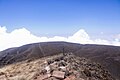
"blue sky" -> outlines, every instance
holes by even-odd
[[[8,30],[6,31],[10,32],[15,29],[16,29],[24,27],[30,31],[34,34],[38,36],[52,36],[56,35],[63,36],[67,36],[71,35],[76,32],[81,28],[86,30],[89,35],[91,35],[96,38],[99,34],[99,37],[103,37],[106,38],[109,36],[120,33],[120,0],[0,0],[0,25],[2,26],[6,26]],[[104,34],[104,36],[99,33],[103,32]]]
[[[85,44],[96,44],[109,45],[120,46],[120,0],[0,0],[0,51],[12,47],[16,47],[31,43],[41,42],[52,41],[63,41],[76,43]]]

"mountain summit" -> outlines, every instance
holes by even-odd
[[[85,58],[81,58],[76,56],[71,53],[64,53],[66,54],[62,54],[46,57],[45,57],[32,61],[27,60],[22,62],[17,63],[4,67],[0,69],[0,80],[114,80],[111,76],[109,72],[104,69],[101,65],[91,61]]]
[[[114,79],[114,78],[119,80],[120,78],[120,47],[114,46],[97,45],[93,45],[87,44],[86,45],[73,43],[63,42],[44,42],[40,43],[37,43],[25,45],[20,47],[10,48],[6,50],[0,52],[0,64],[1,70],[5,70],[4,69],[8,71],[7,73],[9,74],[9,69],[12,71],[14,71],[14,67],[16,67],[16,71],[19,68],[23,68],[22,65],[26,64],[26,66],[28,61],[28,63],[30,62],[34,63],[34,61],[41,60],[45,58],[48,59],[48,57],[54,58],[53,57],[56,55],[60,55],[62,53],[73,53],[71,54],[75,56],[74,59],[76,59],[76,61],[78,61],[84,58],[87,63],[88,64],[89,62],[88,60],[87,62],[87,59],[90,60],[90,62],[92,65],[94,65],[93,63],[95,63],[95,67],[98,63],[102,68],[98,68],[99,69],[101,69],[101,71],[107,75],[106,77],[109,75],[111,75],[112,77],[109,76],[109,79],[107,78],[106,79],[102,77],[103,78],[99,80],[108,80]],[[8,66],[12,66],[10,65],[14,66],[13,69],[11,68],[6,67]],[[84,68],[86,67],[87,70],[89,70],[86,66],[88,66],[87,65],[83,65]],[[1,76],[3,72],[4,73],[6,74],[6,71],[2,71]],[[35,69],[40,68],[36,66],[36,67],[34,66]],[[76,56],[80,58],[80,59],[77,60]],[[84,77],[82,78],[85,79],[88,77],[88,76]],[[77,64],[77,66],[78,66],[82,65],[81,64]],[[69,64],[65,61],[63,61],[67,64]],[[76,72],[79,69],[78,67],[77,68]],[[76,64],[75,60],[73,62]],[[84,70],[83,68],[79,68],[83,70]],[[68,55],[68,59],[70,58]],[[90,75],[91,75],[91,71],[90,71]],[[64,78],[65,80],[65,76],[64,74]],[[91,78],[93,79],[93,75]],[[44,63],[44,60],[43,62],[40,63]],[[56,61],[52,61],[55,62],[56,64]],[[99,72],[99,70],[98,69],[98,74]],[[31,67],[33,65],[32,63]],[[26,68],[29,69],[29,67]],[[100,73],[103,76],[101,72]],[[14,73],[13,76],[15,76]],[[71,62],[69,63],[72,64]],[[16,65],[18,64],[19,66]],[[94,78],[96,79],[95,76]],[[27,62],[25,62],[26,60]],[[93,62],[92,64],[91,62]],[[59,64],[59,61],[58,62]],[[6,68],[8,69],[5,69]]]

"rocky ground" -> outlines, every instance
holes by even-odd
[[[93,62],[85,58],[81,58],[76,56],[71,53],[65,53],[67,54],[62,54],[46,57],[41,58],[36,60],[28,60],[21,62],[9,65],[2,68],[0,68],[0,80],[114,80],[111,76],[109,72],[104,69],[100,64]]]

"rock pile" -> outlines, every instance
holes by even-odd
[[[67,53],[63,56],[64,55],[61,55],[55,58],[45,61],[43,65],[41,66],[43,67],[41,71],[39,72],[41,73],[35,74],[37,75],[33,78],[36,80],[114,80],[111,76],[108,71],[107,71],[101,66],[100,65],[100,64],[92,62],[90,60],[83,58],[78,57],[74,55],[71,53]]]

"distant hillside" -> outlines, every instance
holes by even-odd
[[[85,44],[87,45],[78,44],[74,43],[62,42],[43,42],[41,43],[37,43],[25,45],[20,47],[12,48],[5,50],[0,52],[0,66],[3,67],[6,65],[11,64],[12,64],[26,60],[35,60],[46,56],[50,56],[55,55],[61,53],[67,53],[71,52],[78,56],[87,58],[95,62],[98,62],[108,70],[112,75],[114,77],[119,80],[120,80],[120,47],[114,46],[97,45]]]

